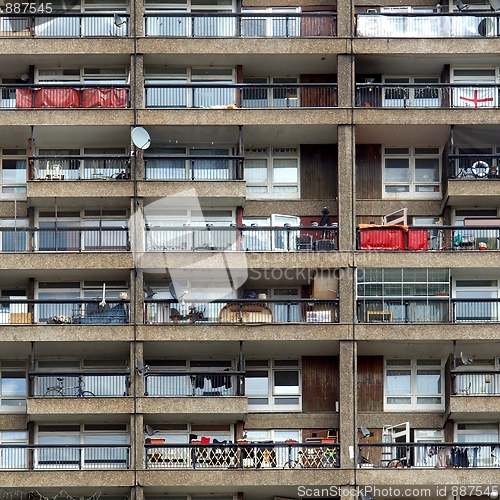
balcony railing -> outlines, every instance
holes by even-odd
[[[496,396],[500,395],[500,372],[492,370],[476,370],[475,368],[473,372],[469,371],[467,372],[455,370],[451,372],[451,380],[452,384],[451,389],[453,395],[474,396]]]
[[[491,13],[469,13],[460,12],[456,13],[430,13],[426,14],[398,13],[363,13],[357,14],[357,37],[391,38],[426,38],[459,37],[463,38],[478,37],[491,37],[498,36],[499,32],[498,15]]]
[[[66,108],[82,108],[86,109],[107,108],[127,108],[129,104],[129,86],[123,85],[104,86],[87,84],[83,85],[75,84],[60,85],[43,83],[45,84],[25,84],[21,85],[9,84],[0,84],[1,98],[0,109]]]
[[[218,226],[196,227],[157,227],[147,226],[145,232],[145,239],[146,251],[249,251],[253,252],[264,251],[274,251],[297,252],[304,251],[327,252],[337,250],[338,232],[338,226],[304,227],[271,227],[247,226],[239,227],[235,226],[227,227]]]
[[[331,12],[311,13],[278,13],[274,14],[258,13],[233,13],[217,12],[195,13],[178,13],[158,12],[145,14],[145,36],[183,37],[266,37],[280,38],[299,37],[331,37],[336,35],[336,13]]]
[[[417,298],[394,297],[357,299],[357,312],[358,322],[377,323],[496,323],[500,321],[499,313],[500,299],[469,299],[432,296]]]
[[[175,397],[186,396],[244,396],[244,378],[245,372],[234,371],[210,372],[197,371],[195,372],[171,371],[160,371],[148,370],[144,377],[144,396],[171,396]]]
[[[128,227],[102,227],[54,228],[6,227],[0,229],[0,251],[17,253],[32,252],[123,252],[130,249]]]
[[[40,155],[28,157],[32,165],[30,180],[103,180],[107,179],[122,180],[130,179],[130,157],[126,155],[73,155],[69,156],[59,155]]]
[[[395,251],[464,251],[469,250],[486,251],[500,251],[500,226],[409,226],[386,226],[373,226],[358,228],[357,233],[357,246],[358,250]]]
[[[338,323],[338,299],[287,299],[279,300],[275,299],[255,300],[244,299],[207,301],[190,299],[184,304],[169,299],[159,300],[145,299],[144,323],[149,324],[170,324],[247,323]]]
[[[147,469],[241,469],[245,468],[268,469],[300,469],[304,468],[325,469],[339,468],[340,464],[340,452],[338,443],[324,444],[319,439],[317,443],[275,443],[271,441],[257,442],[250,442],[246,444],[215,443],[183,445],[167,444],[145,444],[145,461]]]
[[[493,84],[479,84],[475,85],[458,83],[454,84],[425,83],[415,84],[406,83],[402,84],[388,83],[356,83],[356,107],[391,108],[395,109],[418,108],[497,108],[499,104],[499,85]]]
[[[485,154],[481,155],[473,154],[453,154],[449,155],[450,169],[450,177],[453,179],[492,179],[499,180],[500,176],[499,172],[500,166],[500,154]]]
[[[494,468],[500,467],[497,455],[491,451],[499,448],[500,443],[490,442],[434,442],[404,443],[363,443],[358,445],[358,468],[399,468],[403,467],[422,468],[444,468],[448,467],[459,468],[475,467]]]
[[[0,299],[0,324],[89,324],[129,324],[130,299],[117,300],[96,298],[98,299],[67,299],[63,300],[53,299],[49,300],[21,299]]]
[[[337,106],[337,84],[330,83],[320,84],[245,84],[158,84],[146,83],[145,88],[146,108],[200,108],[223,109],[243,108],[248,109],[275,108],[331,108]]]
[[[48,7],[44,13],[30,13],[30,9],[37,8],[34,4],[26,3],[12,4],[13,13],[6,13],[5,7],[0,15],[1,31],[1,37],[49,37],[53,38],[82,37],[121,37],[129,35],[129,14],[119,12],[115,19],[115,14],[94,12],[85,14],[81,13],[61,12],[50,11]],[[19,10],[15,7],[20,6]]]
[[[37,470],[42,469],[46,470],[103,469],[128,469],[130,465],[130,445],[115,445],[111,444],[99,445],[31,445],[17,445],[0,444],[0,470]]]
[[[211,155],[212,156],[192,155],[148,155],[145,155],[146,180],[153,180],[243,180],[243,156]]]
[[[121,397],[130,395],[130,371],[102,371],[68,372],[34,372],[29,374],[31,391],[31,397],[80,397],[85,390],[83,396],[110,397]]]

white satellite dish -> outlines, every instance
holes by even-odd
[[[151,139],[149,133],[142,127],[136,127],[132,129],[131,136],[133,144],[138,148],[142,150],[147,149],[151,143]]]
[[[118,27],[122,26],[126,21],[126,20],[121,18],[120,15],[115,13],[114,16],[114,24]]]
[[[463,352],[461,352],[461,360],[464,365],[467,365],[468,363],[473,362],[473,359],[468,358],[468,356]]]
[[[493,10],[495,11],[500,10],[500,0],[489,0],[490,5]]]
[[[146,427],[146,431],[149,436],[152,436],[158,433],[158,431],[154,429],[151,425],[147,424],[146,423],[145,429]]]

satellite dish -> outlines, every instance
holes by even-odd
[[[169,286],[169,291],[173,298],[177,300],[182,298],[185,294],[185,293],[182,287],[179,283],[172,281]]]
[[[468,358],[468,356],[463,352],[461,352],[461,360],[464,365],[467,365],[468,363],[473,362],[473,359]]]
[[[114,22],[115,26],[120,27],[126,22],[126,20],[121,18],[118,14],[114,14]]]
[[[500,0],[489,0],[490,5],[493,10],[495,11],[500,10]]]
[[[152,428],[153,427],[148,424],[146,424],[145,429],[146,429],[146,433],[150,436],[152,436],[159,432]]]
[[[146,286],[144,287],[144,291],[146,294],[147,298],[153,298],[156,293],[158,292],[153,291],[153,290],[150,286]]]
[[[151,143],[151,139],[149,133],[142,127],[136,127],[132,129],[131,136],[133,144],[138,148],[142,150],[147,149]]]
[[[370,436],[371,434],[371,433],[366,427],[362,426],[361,425],[360,430],[361,432],[365,438]]]
[[[141,361],[137,360],[136,362],[136,366],[139,374],[142,375],[146,374],[149,370],[149,365],[144,365]]]
[[[495,26],[494,23],[494,19],[488,18],[484,18],[479,22],[478,27],[478,32],[480,36],[488,36],[493,34]]]
[[[360,490],[359,493],[359,500],[374,500],[374,497],[369,493],[365,493],[365,491],[364,490]]]

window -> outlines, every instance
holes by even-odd
[[[246,369],[245,382],[245,388],[250,411],[272,411],[276,412],[291,411],[301,411],[301,385],[300,364],[299,360],[284,360],[276,359],[274,360],[247,360],[245,364]]]
[[[441,171],[441,153],[440,148],[398,147],[384,147],[383,163],[384,167],[383,174],[384,198],[401,199],[438,199],[442,197],[440,185]]]
[[[27,167],[26,149],[2,149],[0,158],[1,164],[1,199],[5,199],[9,200],[16,199],[20,200],[26,198],[26,165]]]
[[[0,468],[11,469],[28,469],[28,452],[27,448],[15,447],[10,448],[4,447],[0,456]],[[25,431],[0,431],[0,445],[24,445],[28,444],[28,433]]]
[[[249,84],[262,85],[276,84],[276,87],[252,87],[244,89],[242,95],[242,107],[247,108],[287,108],[299,106],[299,95],[297,86],[298,78],[259,77],[243,78],[243,83]]]
[[[19,360],[2,360],[0,363],[0,413],[25,413],[26,409],[27,387],[26,362]]]
[[[441,359],[389,359],[385,358],[385,386],[384,411],[442,411],[444,407],[444,397],[443,368]]]
[[[410,77],[384,77],[384,83],[393,85],[386,87],[384,91],[384,99],[383,103],[384,107],[396,107],[400,108],[413,107],[438,107],[441,105],[440,98],[440,89],[435,84],[439,83],[439,77],[412,76]],[[422,85],[420,86],[406,86],[406,84]]]
[[[245,149],[245,177],[247,188],[248,199],[277,198],[294,199],[299,198],[299,148],[277,148]]]
[[[242,36],[259,37],[284,37],[299,36],[300,26],[300,18],[292,16],[299,10],[294,8],[278,8],[252,9],[244,8],[241,13],[246,15],[241,19],[241,32]],[[268,14],[268,16],[261,15],[252,17],[252,14]]]
[[[498,321],[498,304],[497,300],[490,300],[498,298],[498,284],[497,280],[455,280],[455,298],[461,299],[456,306],[456,322],[494,322]]]
[[[452,88],[453,96],[453,107],[470,107],[474,108],[485,107],[496,107],[498,100],[497,90],[494,86],[480,85],[490,83],[495,84],[496,81],[494,68],[488,69],[460,69],[456,68],[452,70],[451,83],[458,84],[464,83],[464,87],[456,87]],[[472,21],[477,25],[478,21],[476,17],[472,17]],[[490,19],[486,18],[481,22],[485,21],[490,22]]]
[[[498,443],[499,439],[498,421],[491,423],[456,423],[456,439],[458,443]],[[499,467],[497,454],[492,452],[493,446],[490,446],[481,446],[477,448],[477,452],[469,458],[471,467]]]
[[[4,229],[0,233],[0,248],[2,252],[19,252],[28,250],[28,241],[26,229],[28,226],[28,219],[24,219],[0,219],[0,227]]]
[[[35,83],[44,83],[65,84],[69,83],[78,84],[99,84],[103,85],[124,84],[128,83],[128,70],[124,67],[109,68],[79,68],[57,69],[35,69]]]
[[[228,86],[234,83],[234,72],[232,68],[165,68],[145,67],[145,85],[155,85],[146,89],[146,108],[164,108],[195,107],[200,108],[215,107],[225,107],[235,104],[236,98],[235,89]],[[170,87],[174,85],[181,85],[190,83],[198,85],[194,88]],[[215,85],[216,87],[205,86],[206,84]]]

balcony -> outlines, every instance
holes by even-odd
[[[81,445],[77,446],[71,445],[21,445],[15,444],[11,445],[1,444],[0,449],[1,457],[0,470],[68,470],[97,469],[101,470],[118,469],[128,469],[130,465],[130,445],[114,445],[110,444],[96,445]]]
[[[2,97],[0,109],[30,109],[53,108],[73,109],[78,108],[90,109],[113,108],[129,108],[129,87],[124,85],[115,85],[111,86],[68,84],[63,85],[47,84],[27,85],[1,84],[0,88]]]
[[[500,395],[500,372],[492,370],[478,370],[474,369],[474,371],[465,372],[456,370],[451,372],[451,392],[453,395],[464,396],[496,396]]]
[[[268,251],[291,252],[329,252],[337,250],[338,232],[338,226],[308,227],[261,227],[257,226],[243,227],[232,226],[228,227],[209,226],[203,227],[157,227],[147,226],[145,232],[145,239],[146,251],[238,251],[255,252]]]
[[[14,299],[0,300],[0,324],[48,324],[52,325],[63,324],[94,325],[117,324],[128,324],[130,320],[130,299],[116,300],[105,300],[99,299],[70,299],[62,300],[54,299],[50,300]]]
[[[247,109],[278,108],[332,108],[337,107],[337,84],[328,83],[322,84],[224,84],[156,84],[146,83],[145,90],[146,108],[182,108],[227,109],[243,108]]]
[[[70,228],[41,228],[19,227],[17,228],[0,228],[0,252],[24,253],[29,252],[125,252],[130,249],[129,240],[129,230],[125,227],[102,227],[88,228],[84,227]]]
[[[144,312],[144,324],[152,324],[203,325],[216,323],[223,324],[300,323],[338,323],[338,299],[325,300],[319,299],[303,299],[281,300],[275,299],[255,300],[245,299],[204,301],[189,299],[187,304],[167,299],[161,300],[145,299]]]
[[[130,395],[130,371],[119,371],[107,372],[102,370],[93,372],[89,371],[83,372],[34,372],[29,374],[31,391],[31,397],[43,397],[48,398],[65,396],[66,397],[121,397]]]
[[[192,155],[155,155],[145,154],[146,180],[190,180],[194,181],[203,180],[217,181],[224,180],[243,180],[243,156],[211,155],[212,156]]]
[[[449,154],[450,170],[450,178],[453,179],[476,180],[480,179],[485,180],[485,179],[500,180],[499,170],[500,162],[500,155],[496,154],[485,154],[481,155],[473,154]]]
[[[42,156],[30,156],[29,159],[32,166],[30,180],[102,180],[112,179],[115,180],[126,180],[131,178],[130,169],[130,157],[126,155],[113,155],[112,157],[108,155],[74,155],[70,156],[56,155],[44,155]]]
[[[398,226],[388,225],[384,226],[366,225],[357,229],[357,250],[418,251],[500,251],[500,226],[407,226]]]
[[[83,37],[125,37],[129,35],[129,15],[121,12],[116,14],[94,12],[85,14],[81,13],[62,12],[56,13],[49,9],[49,3],[45,12],[30,12],[35,6],[28,3],[21,5],[21,12],[16,14],[2,12],[0,16],[1,29],[0,37],[38,37],[42,38]]]
[[[175,397],[188,396],[195,397],[218,396],[229,396],[231,397],[244,395],[244,378],[245,372],[233,371],[213,372],[208,372],[198,371],[194,372],[172,371],[156,371],[148,369],[144,376],[144,396]]]
[[[500,444],[493,442],[435,442],[403,443],[358,443],[358,468],[405,468],[410,467],[416,469],[456,468],[499,468],[500,464],[497,455],[491,451],[497,449]]]
[[[191,469],[195,470],[214,469],[267,469],[271,470],[282,469],[302,469],[306,468],[321,469],[340,468],[340,453],[339,444],[333,439],[304,443],[275,443],[271,441],[255,442],[238,441],[238,444],[224,443],[210,443],[194,442],[190,445],[165,444],[161,443],[154,444],[152,438],[150,443],[145,445],[145,459],[147,469]]]
[[[390,13],[363,13],[357,14],[357,29],[356,36],[361,37],[388,38],[439,38],[458,37],[462,38],[479,37],[496,37],[499,32],[499,20],[497,15],[492,13],[468,13],[459,12],[455,13],[438,13],[418,14],[406,13],[402,14]]]
[[[499,101],[499,85],[483,84],[469,85],[459,84],[439,84],[435,83],[421,84],[368,83],[356,83],[356,107],[375,108],[405,109],[412,108],[418,109],[437,108],[445,109],[484,108],[497,108]]]
[[[418,298],[393,297],[377,298],[367,297],[357,301],[357,315],[359,323],[482,323],[495,323],[499,321],[499,311],[500,299],[466,299],[449,298],[446,294],[442,297],[437,295]]]
[[[293,13],[289,14],[279,13],[273,14],[216,12],[196,13],[178,13],[157,12],[145,14],[145,36],[156,37],[222,37],[226,38],[241,37],[299,38],[322,37],[331,37],[336,35],[336,13],[331,12],[311,13]]]

